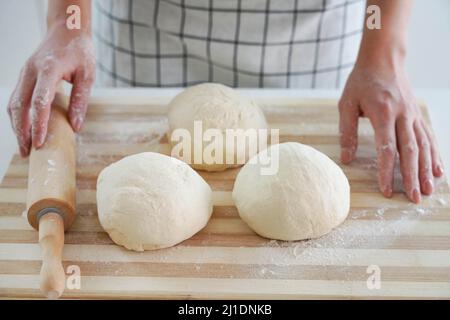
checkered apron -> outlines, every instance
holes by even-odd
[[[218,82],[232,87],[335,88],[343,85],[355,61],[362,32],[365,0],[99,0],[94,2],[94,35],[97,51],[97,80],[101,86],[183,87],[205,82]]]

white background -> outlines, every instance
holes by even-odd
[[[441,148],[442,154],[448,151],[449,155],[443,155],[446,169],[450,169],[450,150],[448,138],[450,133],[447,121],[450,117],[450,0],[415,0],[409,31],[409,39],[407,63],[407,68],[413,87],[418,89],[415,93],[425,99],[430,107],[434,126]],[[45,0],[0,0],[0,88],[10,88],[15,84],[22,64],[37,46],[45,30]],[[6,103],[10,90],[0,90],[0,178],[1,178],[8,162],[12,151],[15,147],[15,141],[9,129],[9,123],[6,113]],[[447,89],[446,91],[420,90],[421,89],[437,89]]]

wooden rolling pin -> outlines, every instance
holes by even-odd
[[[29,161],[28,191],[27,196],[28,220],[31,226],[39,231],[39,242],[42,249],[42,257],[43,261],[40,275],[41,277],[40,287],[43,293],[49,298],[58,298],[65,289],[65,274],[62,264],[62,251],[64,243],[64,233],[72,224],[76,216],[75,205],[76,183],[76,172],[75,135],[67,119],[66,110],[58,105],[53,104],[51,112],[46,142],[41,148],[31,150]]]

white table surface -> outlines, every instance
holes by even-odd
[[[440,149],[442,159],[444,163],[444,169],[450,170],[450,89],[427,89],[415,91],[416,96],[425,101],[429,108],[431,119]],[[12,88],[5,88],[0,87],[0,180],[3,176],[12,156],[17,147],[15,138],[12,131],[6,109],[7,104]],[[307,98],[338,98],[340,93],[336,90],[301,90],[269,89],[260,90],[254,89],[239,89],[245,94],[252,96],[260,96],[264,95],[271,96],[293,96]],[[131,96],[168,95],[173,95],[181,89],[106,89],[94,89],[92,95],[105,95],[118,96],[127,95]]]

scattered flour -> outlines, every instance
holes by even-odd
[[[281,270],[288,272],[292,259],[326,267],[331,265],[350,266],[355,257],[355,251],[349,250],[345,253],[338,249],[359,249],[388,248],[396,241],[399,236],[406,235],[415,227],[414,221],[439,212],[439,208],[430,208],[411,204],[399,212],[399,206],[387,206],[370,209],[352,210],[349,215],[349,219],[340,226],[321,238],[302,241],[286,242],[274,240],[268,240],[264,247],[264,255],[269,257],[270,265],[265,264],[255,270],[253,276],[263,278],[271,275],[276,276],[280,275]],[[277,250],[288,248],[288,254],[280,255]]]
[[[97,128],[95,132],[86,129],[76,136],[77,147],[77,163],[84,165],[97,164],[105,166],[135,152],[131,152],[126,148],[134,144],[146,144],[150,147],[158,144],[168,130],[168,125],[166,117],[159,120],[154,120],[146,122],[138,121],[130,126],[130,122],[115,123],[113,127],[103,126],[105,127]],[[92,144],[109,144],[119,148],[117,154],[102,153],[96,148],[92,148]],[[119,150],[123,146],[123,153]]]
[[[318,239],[288,242],[269,240],[260,248],[261,260],[250,272],[250,276],[257,278],[264,278],[288,276],[292,265],[292,261],[305,261],[311,264],[326,267],[332,265],[349,266],[355,257],[353,251],[348,251],[343,254],[339,249],[361,249],[389,247],[400,236],[408,232],[408,229],[414,226],[405,222],[426,218],[427,216],[439,211],[439,208],[429,208],[411,204],[404,207],[398,212],[399,207],[394,205],[377,208],[364,208],[351,211],[346,222],[327,235]],[[107,165],[117,160],[117,155],[101,153],[89,145],[106,143],[117,146],[127,146],[134,143],[153,145],[158,144],[167,132],[167,119],[149,122],[137,121],[135,126],[125,123],[119,125],[115,123],[113,127],[96,128],[95,132],[86,130],[77,136],[78,151],[77,162],[84,165],[94,164]],[[157,260],[164,262],[172,258],[183,246],[178,246],[152,253],[144,252],[135,254],[146,255],[151,254],[157,256]],[[361,164],[361,168],[368,171],[370,175],[376,175],[377,163],[375,159]],[[446,200],[436,195],[433,201],[440,206],[448,205]],[[194,268],[199,273],[202,268],[202,258],[200,254]],[[397,191],[401,189],[401,182],[396,180],[394,187]],[[95,215],[94,210],[89,209],[86,215],[91,216]],[[208,238],[202,243],[207,251]],[[49,165],[54,166],[55,162],[49,159]],[[23,211],[22,216],[26,217],[27,212]],[[224,266],[220,264],[219,268],[223,270]],[[233,274],[229,274],[229,278],[233,278]],[[436,189],[440,188],[437,182]]]

